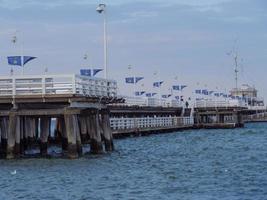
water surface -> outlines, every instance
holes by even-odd
[[[77,200],[88,199],[92,200],[119,199],[193,199],[200,200],[215,199],[241,199],[247,199],[260,200],[267,199],[267,123],[248,124],[245,129],[225,130],[195,130],[165,134],[153,135],[145,137],[129,138],[115,141],[116,152],[97,156],[87,156],[77,160],[53,159],[27,159],[6,161],[0,160],[0,199],[6,200],[13,199],[34,199]],[[14,170],[18,172],[14,175],[10,174]]]

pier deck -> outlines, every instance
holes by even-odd
[[[76,75],[43,75],[41,76],[14,76],[0,77],[0,156],[8,158],[19,157],[35,143],[40,144],[40,155],[47,156],[48,138],[51,133],[51,119],[56,117],[57,123],[56,134],[55,136],[62,146],[62,152],[70,158],[76,158],[82,154],[82,144],[90,142],[92,153],[99,153],[103,151],[102,143],[104,143],[106,152],[114,149],[113,145],[111,129],[110,130],[109,110],[106,104],[119,102],[122,100],[117,98],[117,86],[116,81]]]

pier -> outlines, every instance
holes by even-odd
[[[235,128],[242,127],[244,126],[243,115],[243,111],[248,109],[243,105],[243,104],[238,101],[226,102],[228,101],[198,101],[194,109],[194,117],[195,121],[194,123],[196,128]]]
[[[0,77],[0,132],[1,138],[0,143],[1,157],[11,159],[20,157],[35,144],[39,145],[41,156],[47,156],[47,151],[51,134],[51,120],[56,118],[56,129],[54,139],[61,145],[63,155],[69,158],[76,158],[83,153],[82,148],[83,144],[89,143],[91,153],[100,153],[104,151],[111,151],[114,149],[112,133],[111,134],[109,111],[107,104],[121,101],[117,96],[117,85],[116,81],[70,74],[72,75],[53,75],[31,76],[14,76]]]

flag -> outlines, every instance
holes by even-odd
[[[196,90],[195,91],[196,94],[201,94],[201,90],[198,89]]]
[[[209,91],[209,95],[213,94],[215,92],[213,91]]]
[[[168,98],[172,95],[170,94],[166,95],[162,95],[162,98]]]
[[[180,90],[180,86],[178,85],[174,85],[173,84],[172,89],[175,90],[179,91]]]
[[[135,94],[135,96],[140,96],[144,94],[146,92],[144,91],[136,91]]]
[[[28,63],[30,61],[36,58],[37,57],[27,56],[23,56],[23,63],[24,65]]]
[[[11,65],[15,65],[22,66],[22,63],[21,56],[9,56],[7,57],[8,61],[8,64]]]
[[[143,77],[135,77],[135,83],[137,83],[141,80],[145,78]]]
[[[153,83],[153,87],[160,87],[162,85],[163,81],[158,81],[160,82],[155,82]]]
[[[91,69],[80,69],[80,75],[85,76],[91,76]]]
[[[102,69],[93,69],[93,76],[94,76],[98,73],[104,70]]]
[[[188,86],[186,85],[181,85],[181,91]]]
[[[146,93],[146,97],[152,97],[156,95],[158,93]]]
[[[126,77],[125,79],[126,83],[133,84],[134,84],[134,77]]]
[[[208,90],[205,89],[201,91],[202,94],[207,95],[209,94]]]

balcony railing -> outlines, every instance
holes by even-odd
[[[42,75],[32,76],[28,75],[22,76],[14,76],[0,77],[0,97],[10,96],[17,97],[21,95],[47,95],[68,94],[85,96],[94,97],[117,97],[117,85],[116,81],[92,77],[83,76],[71,74],[72,75]]]
[[[194,121],[192,117],[144,117],[142,118],[112,118],[110,119],[111,127],[113,130],[119,130],[136,129],[153,128],[157,128],[176,127],[181,127],[186,126],[193,125]]]

